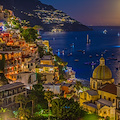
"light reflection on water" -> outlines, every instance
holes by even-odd
[[[90,31],[86,32],[87,31],[81,32],[75,32],[49,33],[44,33],[43,32],[42,37],[44,40],[46,39],[50,41],[50,46],[52,46],[53,50],[54,53],[57,54],[56,50],[60,49],[60,51],[64,50],[64,55],[61,54],[61,51],[59,56],[63,59],[68,62],[68,66],[70,66],[74,68],[72,69],[76,71],[76,77],[89,80],[92,75],[93,70],[91,65],[86,65],[83,63],[87,62],[91,62],[93,61],[97,64],[93,67],[95,67],[99,64],[98,60],[100,59],[102,53],[103,55],[103,56],[106,60],[106,64],[111,70],[113,74],[113,78],[115,79],[115,83],[116,83],[120,82],[120,62],[117,61],[120,61],[120,37],[117,36],[118,32],[120,32],[120,27],[118,28],[113,27],[112,30],[108,27],[109,28],[103,27],[96,27],[95,26],[94,31]],[[88,33],[91,40],[91,42],[90,44],[86,44],[87,42],[87,35]],[[117,60],[108,60],[109,57],[117,58]],[[108,31],[106,35],[102,32],[104,29],[108,29],[106,30]],[[78,52],[78,50],[85,50],[85,52]],[[74,48],[71,47],[71,44],[74,43]],[[75,61],[73,60],[77,59],[80,61]],[[97,53],[100,56],[96,56]],[[71,53],[72,53],[72,55],[68,55]],[[89,56],[91,55],[92,57],[90,58]],[[118,71],[117,69],[118,67]]]

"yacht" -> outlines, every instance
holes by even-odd
[[[120,35],[120,33],[118,33],[118,38]]]
[[[103,32],[103,34],[106,34],[107,32],[106,28]]]
[[[80,60],[76,59],[74,61],[78,62]]]

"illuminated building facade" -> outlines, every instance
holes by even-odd
[[[112,74],[109,68],[105,65],[105,61],[103,57],[100,60],[100,65],[94,69],[92,77],[90,80],[90,86],[91,90],[88,90],[80,93],[80,106],[84,108],[84,110],[85,110],[91,113],[96,113],[100,116],[105,118],[108,117],[111,119],[109,120],[115,120],[115,114],[116,102],[117,92],[117,88],[115,84],[114,83],[114,79],[112,78]]]

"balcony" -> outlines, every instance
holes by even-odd
[[[12,96],[26,91],[26,89],[22,88],[21,90],[20,87],[18,91],[18,89],[14,89],[14,93],[13,91],[9,91],[9,92],[5,94],[4,92],[4,94],[0,96],[0,99],[6,98]]]

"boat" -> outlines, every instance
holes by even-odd
[[[76,50],[79,52],[84,52],[81,50]]]
[[[85,62],[84,64],[86,65],[90,65],[92,63],[90,62]]]
[[[64,50],[62,50],[62,54],[64,55]]]
[[[93,55],[89,55],[90,59],[92,56]]]
[[[77,37],[74,38],[77,40]]]
[[[74,61],[78,62],[80,60],[76,59]]]
[[[72,53],[70,53],[66,56],[72,56]]]
[[[100,55],[96,54],[97,57]]]
[[[103,32],[103,34],[106,34],[107,32],[106,28]]]
[[[71,46],[72,47],[74,48],[74,43],[72,43]]]
[[[113,57],[109,57],[107,59],[112,60],[116,60],[118,59]]]
[[[96,65],[96,63],[92,62],[91,64],[92,66]]]
[[[87,43],[89,43],[89,35],[87,33]]]
[[[118,33],[118,38],[120,35],[120,33]]]

